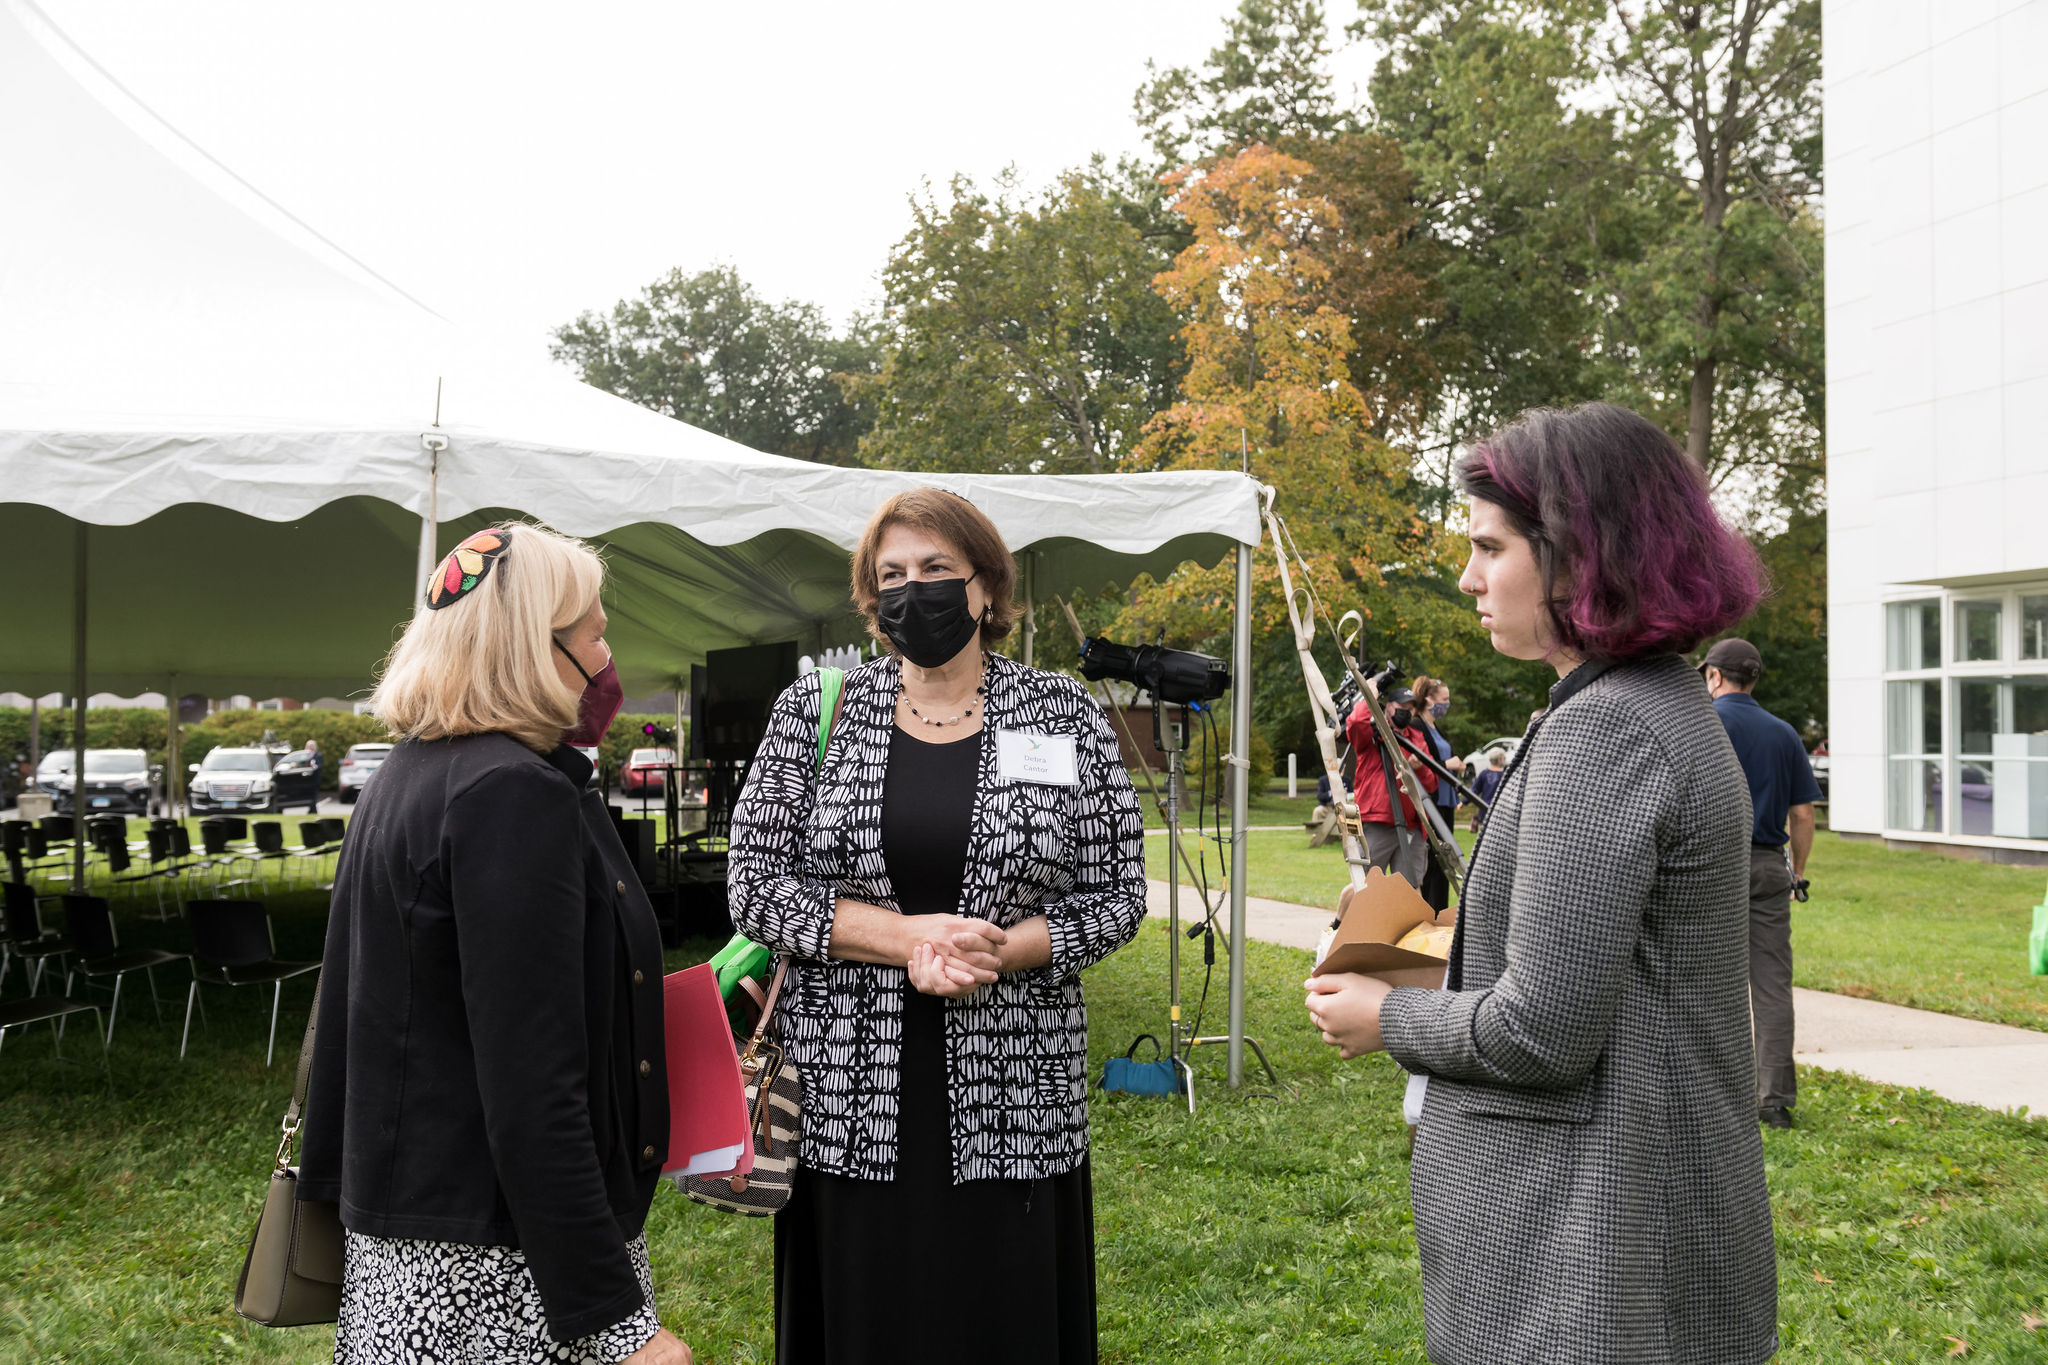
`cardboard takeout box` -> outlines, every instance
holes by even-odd
[[[1392,986],[1443,987],[1448,959],[1399,948],[1395,942],[1421,924],[1447,927],[1455,923],[1456,908],[1447,908],[1439,918],[1406,878],[1371,868],[1364,888],[1347,888],[1340,903],[1340,923],[1327,955],[1313,968],[1312,976],[1333,972],[1356,972],[1377,977]]]

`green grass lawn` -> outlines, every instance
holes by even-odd
[[[1406,1197],[1399,1073],[1382,1057],[1344,1064],[1314,1041],[1299,1007],[1305,952],[1250,944],[1250,1024],[1297,1093],[1277,1099],[1225,1090],[1221,1048],[1197,1052],[1199,1115],[1163,1101],[1099,1097],[1093,1112],[1103,1360],[1121,1365],[1191,1362],[1421,1362],[1419,1285]],[[210,993],[211,1026],[182,1065],[175,1055],[184,984],[164,970],[165,1022],[152,1019],[141,981],[130,982],[114,1049],[114,1096],[91,1069],[51,1061],[47,1033],[11,1034],[0,1057],[0,1362],[323,1361],[332,1350],[329,1329],[264,1330],[233,1317],[228,1300],[277,1136],[310,983],[289,986],[278,1065],[261,1065],[268,992]],[[1801,1129],[1764,1134],[1778,1228],[1785,1360],[1832,1362],[1938,1359],[1951,1335],[1970,1341],[1973,1361],[2041,1361],[2048,1340],[2021,1327],[2023,1313],[2048,1314],[2048,1127],[1817,1071],[1802,1077]],[[769,1224],[701,1209],[664,1190],[649,1221],[663,1317],[712,1365],[771,1359]],[[1164,933],[1155,922],[1134,945],[1089,972],[1093,1067],[1163,1021]],[[321,898],[303,893],[272,898],[283,955],[318,952]],[[124,917],[131,945],[170,937],[169,929]],[[1204,1028],[1221,1030],[1223,981],[1217,978]],[[90,1031],[74,1030],[66,1050],[89,1056]],[[713,945],[670,955],[681,966]]]
[[[1821,833],[1808,866],[1813,899],[1793,907],[1795,980],[1797,985],[2022,1027],[2048,1030],[2048,978],[2030,975],[2024,953],[2033,906],[2043,900],[2044,871],[1951,858],[1932,853],[1888,850],[1875,843]],[[1256,830],[1247,834],[1250,894],[1333,910],[1348,877],[1337,844],[1311,849],[1305,832]],[[1148,871],[1155,879],[1166,876],[1163,839],[1147,839]],[[1221,884],[1212,845],[1210,853],[1211,886]],[[1472,837],[1461,829],[1458,837],[1469,853]]]

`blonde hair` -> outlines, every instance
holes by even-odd
[[[396,738],[430,740],[487,732],[505,733],[540,752],[550,752],[577,721],[581,689],[564,684],[554,662],[554,639],[597,608],[603,581],[604,565],[592,547],[540,524],[508,522],[493,528],[506,534],[506,544],[487,577],[468,594],[436,610],[422,603],[387,657],[371,701],[374,712]]]

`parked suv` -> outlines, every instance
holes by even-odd
[[[359,797],[370,777],[390,754],[393,745],[386,743],[352,745],[340,760],[339,779],[339,797],[344,803],[353,804]]]
[[[276,755],[261,747],[230,748],[222,746],[209,752],[201,763],[192,766],[188,792],[190,806],[193,811],[270,811],[276,809],[272,770]]]
[[[149,764],[145,751],[124,749],[88,749],[85,754],[84,797],[87,811],[148,815],[154,786],[162,770]],[[72,750],[48,754],[38,772],[37,785],[51,794],[56,813],[71,813],[73,788]]]

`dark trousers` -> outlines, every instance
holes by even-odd
[[[1368,862],[1385,870],[1400,875],[1412,886],[1419,888],[1425,878],[1430,855],[1424,834],[1412,827],[1400,832],[1392,824],[1367,821],[1361,824]]]
[[[1432,846],[1428,853],[1426,870],[1419,891],[1426,903],[1435,911],[1442,912],[1450,903],[1450,884],[1448,875]],[[1457,808],[1439,805],[1437,810],[1455,836]]]
[[[1790,1107],[1796,1103],[1797,1083],[1793,1059],[1794,1021],[1789,909],[1792,878],[1782,849],[1753,846],[1750,873],[1750,978],[1759,1108]]]

